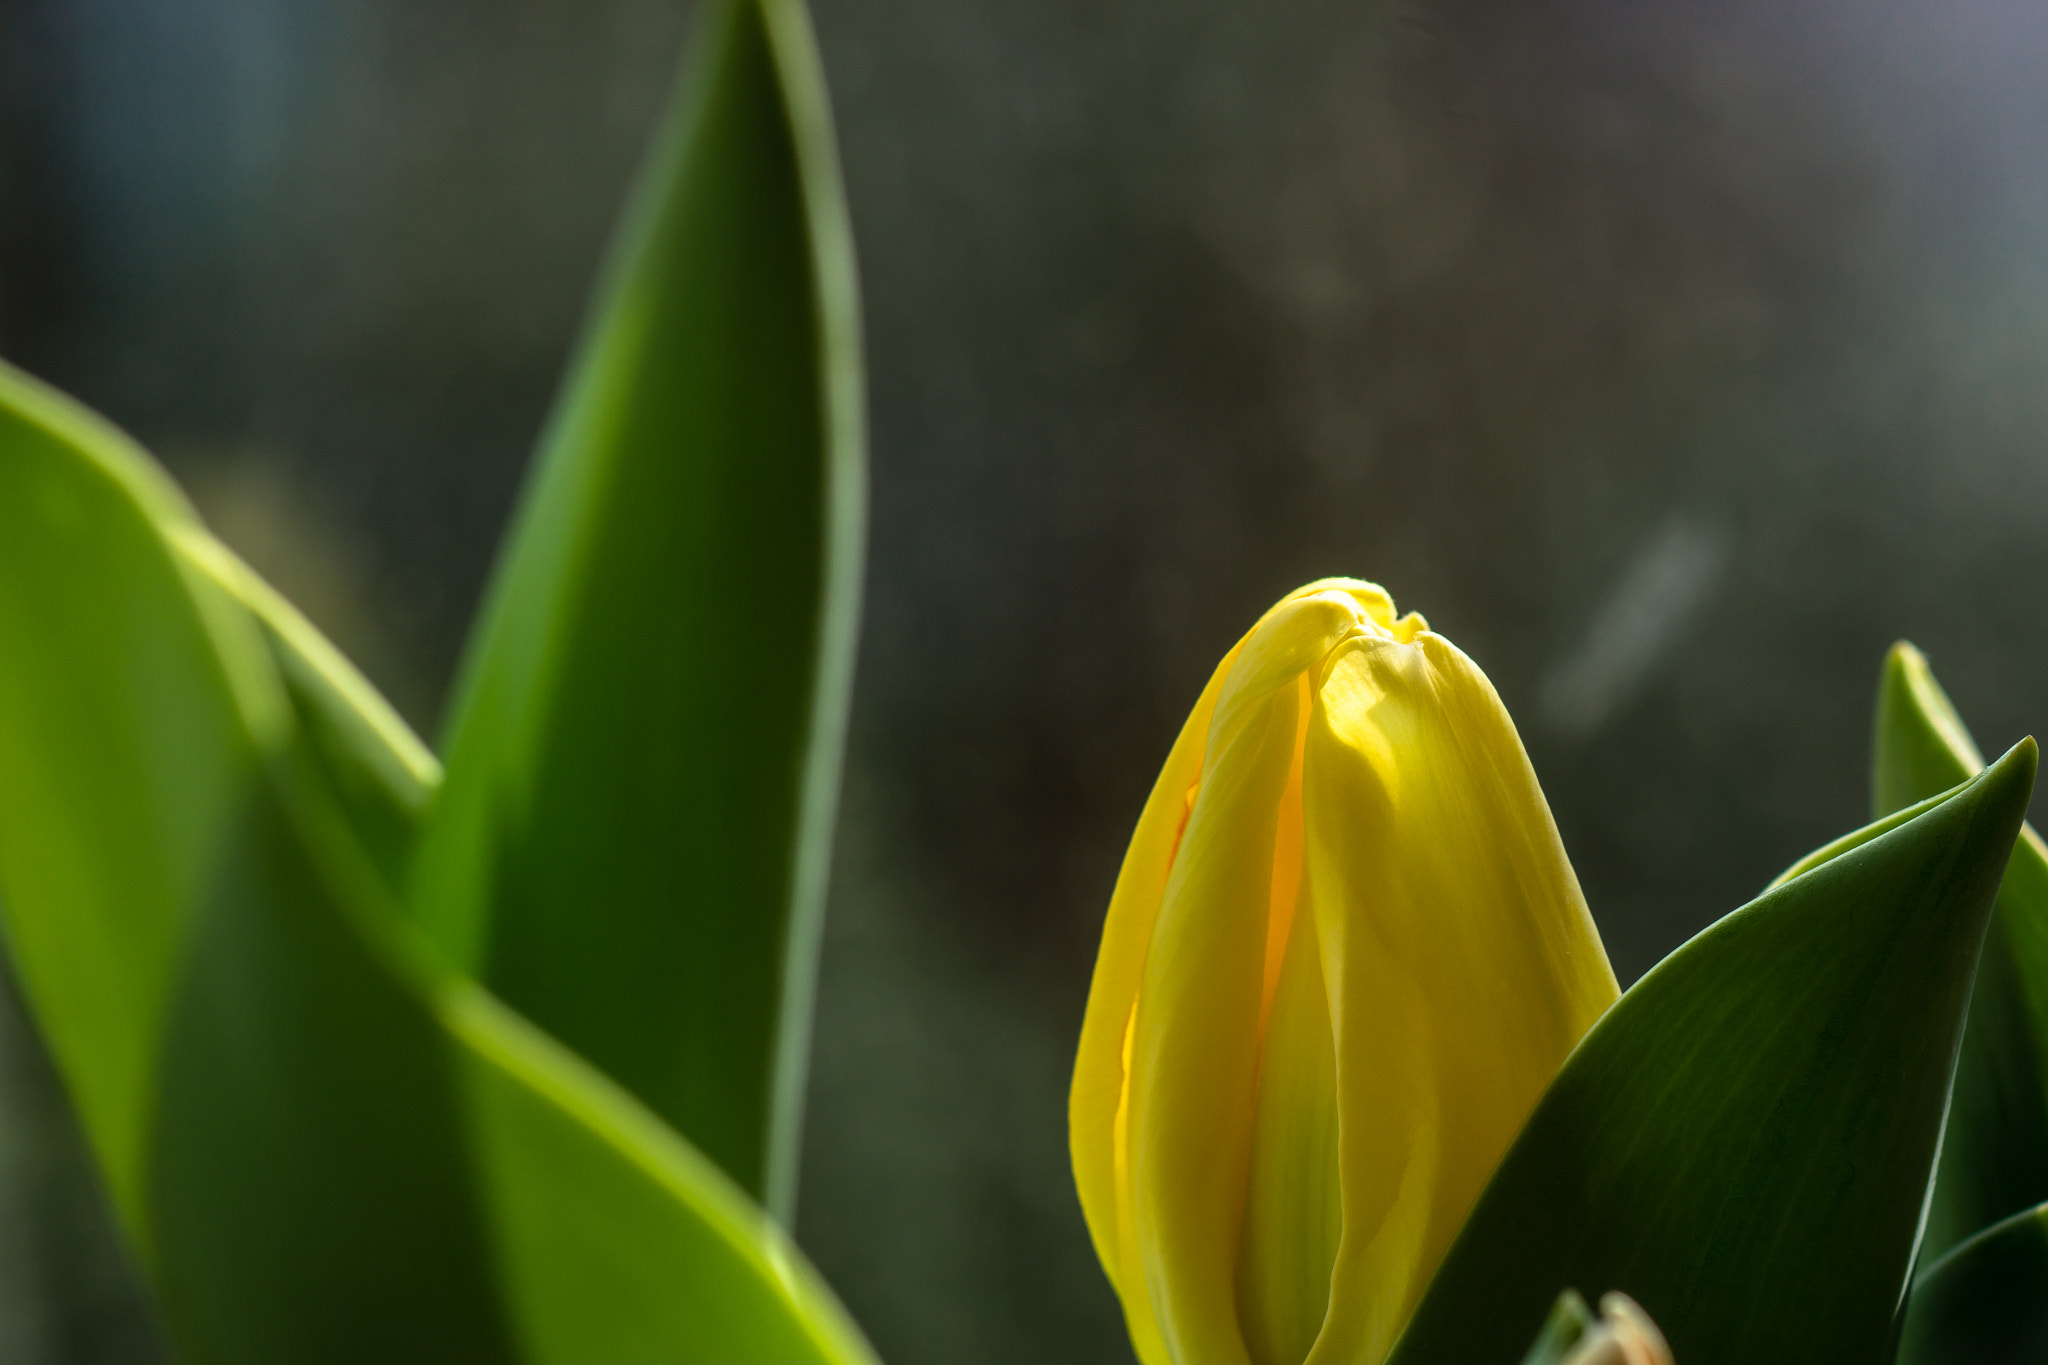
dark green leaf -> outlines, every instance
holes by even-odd
[[[465,669],[445,752],[449,772],[421,845],[412,896],[426,930],[515,1007],[634,1092],[773,1208],[786,1209],[792,1190],[817,943],[852,660],[864,501],[857,322],[851,254],[821,83],[804,12],[796,0],[735,0],[713,6],[678,113],[657,147],[600,296],[601,304],[551,423]]]
[[[1970,985],[1993,895],[2029,796],[2038,756],[2029,740],[1950,798],[1776,887],[1696,937],[1639,980],[1579,1044],[1489,1184],[1390,1358],[1397,1365],[1515,1359],[1553,1296],[1568,1285],[1607,1284],[1632,1296],[1664,1330],[1677,1361],[1869,1365],[1887,1347],[1910,1267]]]
[[[325,842],[337,866],[320,867],[301,826],[321,816],[313,784],[283,775],[250,791],[243,818],[224,841],[161,1035],[150,1137],[150,1241],[156,1251],[157,1281],[174,1334],[195,1359],[220,1362],[519,1361],[494,1271],[450,1040],[402,962],[380,960],[373,926],[349,923],[333,884],[372,876],[368,862],[346,866],[348,842],[336,829]],[[374,891],[358,886],[356,901],[375,905]]]
[[[1970,1008],[1922,1257],[1930,1261],[1978,1230],[2048,1199],[2048,1009],[2048,850],[2030,826],[2023,830],[2002,881]],[[1877,709],[1873,770],[1874,805],[1880,816],[1960,782],[1984,767],[1975,743],[1919,651],[1902,642],[1891,649],[1883,669]]]
[[[2048,1205],[2018,1214],[1959,1245],[1916,1280],[1898,1365],[2037,1365],[2048,1358]]]

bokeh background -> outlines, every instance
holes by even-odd
[[[2048,722],[2048,9],[2026,0],[1514,0],[815,0],[861,251],[871,368],[874,523],[855,725],[823,977],[800,1237],[892,1364],[1128,1361],[1117,1310],[1090,1253],[1066,1172],[1063,1093],[1103,905],[1153,770],[1217,656],[1273,597],[1325,573],[1376,577],[1482,663],[1516,716],[1624,981],[1864,812],[1868,711],[1882,648],[1902,634],[1922,644],[1989,749]],[[163,457],[220,532],[289,592],[428,734],[627,181],[688,39],[690,6],[655,0],[0,0],[0,353],[106,411]],[[163,1356],[37,1043],[11,1014],[0,1028],[0,1361],[147,1362]]]

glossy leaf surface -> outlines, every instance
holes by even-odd
[[[1916,1281],[1898,1365],[2034,1365],[2048,1358],[2048,1205],[2020,1213],[1964,1242],[1932,1266]]]
[[[185,1358],[203,1362],[491,1360],[556,1363],[769,1360],[849,1365],[870,1359],[857,1334],[787,1240],[722,1174],[606,1080],[440,964],[401,920],[331,781],[336,770],[275,667],[261,623],[203,562],[203,533],[161,475],[123,437],[34,382],[0,368],[0,896],[16,967]]]
[[[444,753],[449,771],[423,840],[411,891],[422,923],[443,948],[523,1013],[640,1096],[751,1191],[784,1208],[791,1196],[817,942],[853,649],[864,493],[856,303],[849,241],[817,62],[798,0],[738,0],[713,7],[682,102],[641,183],[585,342],[543,441],[524,504],[467,661]]]
[[[1399,1364],[1516,1359],[1556,1293],[1571,1285],[1607,1284],[1632,1296],[1664,1330],[1676,1360],[1868,1364],[1887,1347],[1909,1272],[1973,971],[1993,895],[2030,794],[2037,756],[2030,740],[1950,798],[1776,887],[1699,935],[1643,977],[1581,1042],[1495,1174],[1390,1358]]]
[[[2001,884],[1972,999],[1922,1258],[1926,1263],[1987,1225],[2048,1200],[2048,848],[2030,826],[2019,838]],[[1888,653],[1881,679],[1874,738],[1873,790],[1875,810],[1882,816],[1963,781],[1984,767],[1977,746],[1920,652],[1903,642]]]

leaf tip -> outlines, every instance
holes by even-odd
[[[2033,736],[2026,736],[2016,743],[1998,760],[1985,771],[1984,780],[1987,785],[1997,785],[2002,791],[2009,788],[2018,808],[2023,812],[2037,773],[2039,758],[2038,746]]]
[[[1984,767],[1984,759],[1954,706],[1937,679],[1924,653],[1903,639],[1888,649],[1882,669],[1876,710],[1873,755],[1873,813],[1882,816],[1956,784]]]
[[[2012,843],[2018,839],[2038,770],[2039,754],[2035,740],[2030,736],[2021,740],[1981,773],[1950,801],[1970,827],[1987,835],[1999,851],[1995,867],[2002,874]]]

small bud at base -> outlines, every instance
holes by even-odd
[[[1673,1365],[1673,1356],[1659,1329],[1639,1305],[1623,1294],[1610,1292],[1601,1299],[1601,1321],[1583,1337],[1563,1365]]]

